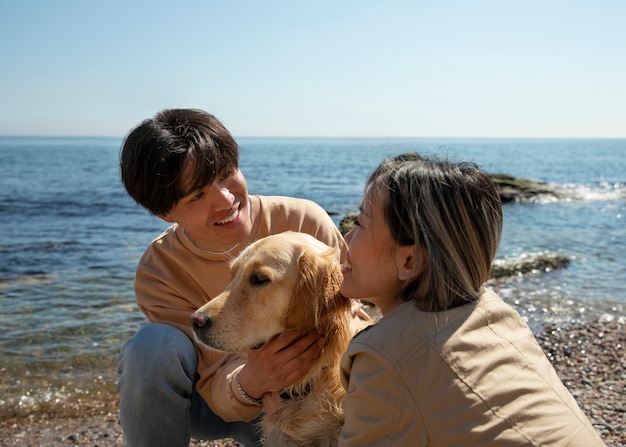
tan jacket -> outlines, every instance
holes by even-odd
[[[230,280],[229,261],[251,243],[268,235],[290,230],[308,233],[329,245],[341,247],[342,259],[345,252],[345,244],[336,226],[325,211],[312,201],[283,197],[250,196],[252,205],[258,209],[258,218],[254,224],[250,239],[241,243],[237,249],[227,255],[210,255],[195,247],[177,224],[173,225],[150,244],[139,263],[135,280],[135,291],[138,305],[149,321],[172,324],[186,333],[191,340],[195,341],[189,318],[195,310],[223,291]],[[258,415],[262,408],[249,405],[237,390],[231,379],[246,362],[245,356],[229,355],[202,345],[196,345],[198,352],[198,375],[197,389],[215,413],[227,421],[249,421]]]
[[[353,340],[342,360],[342,380],[347,392],[345,404],[345,424],[341,433],[340,446],[412,446],[603,446],[603,442],[561,381],[527,326],[518,314],[490,290],[486,290],[477,302],[443,312],[431,313],[418,311],[413,302],[403,303]]]

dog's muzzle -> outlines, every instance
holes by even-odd
[[[209,329],[211,325],[211,321],[207,315],[201,313],[195,312],[190,316],[190,320],[195,333],[199,334],[203,330]]]

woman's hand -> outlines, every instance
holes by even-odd
[[[282,389],[304,376],[320,353],[325,340],[317,331],[313,330],[307,334],[303,335],[293,331],[284,332],[274,337],[264,344],[260,349],[248,352],[248,361],[239,374],[240,385],[248,396],[257,399],[263,398],[266,393],[275,392],[279,394]]]

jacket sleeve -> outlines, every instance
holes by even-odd
[[[341,378],[347,393],[344,404],[345,423],[340,434],[339,447],[355,446],[364,447],[386,447],[408,445],[419,447],[428,445],[423,430],[418,437],[414,426],[423,424],[421,419],[411,418],[410,427],[406,427],[407,418],[403,416],[404,410],[414,405],[404,383],[393,367],[380,353],[368,346],[353,341],[341,363]]]

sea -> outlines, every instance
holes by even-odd
[[[0,137],[0,420],[44,413],[65,415],[110,409],[116,398],[116,360],[122,344],[147,321],[134,303],[133,280],[136,264],[148,244],[168,225],[139,207],[127,196],[120,182],[118,162],[122,138],[60,138]],[[561,255],[570,261],[565,268],[531,270],[494,281],[490,286],[521,313],[534,331],[568,322],[626,318],[626,139],[466,139],[239,138],[242,168],[251,194],[292,196],[311,199],[327,210],[337,225],[344,216],[357,210],[366,177],[383,159],[410,151],[458,161],[471,160],[487,171],[548,182],[564,193],[558,199],[547,195],[504,205],[504,231],[496,262],[506,264],[543,255]]]

